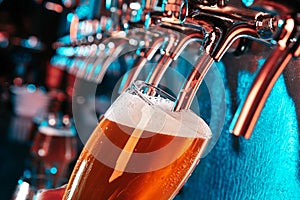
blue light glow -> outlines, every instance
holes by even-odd
[[[278,20],[278,27],[281,28],[284,24],[284,20]]]
[[[71,23],[72,19],[73,19],[74,15],[73,13],[69,13],[67,16],[67,21]]]
[[[83,68],[83,67],[85,64],[85,62],[81,60],[78,60],[78,67],[79,69]]]
[[[111,6],[112,2],[111,0],[106,0],[105,3],[106,1],[105,7],[108,11],[109,10]]]
[[[242,0],[242,2],[245,6],[249,7],[250,6],[254,3],[254,0]]]
[[[19,186],[20,185],[24,182],[22,179],[19,179],[18,182]]]
[[[30,93],[34,93],[36,90],[36,86],[33,84],[28,84],[27,89],[28,92]]]
[[[24,177],[29,178],[31,177],[31,171],[29,170],[24,170],[23,175]]]
[[[265,63],[266,59],[267,58],[262,58],[258,60],[258,66],[261,66]]]
[[[55,175],[58,171],[56,167],[52,167],[50,170],[50,173],[54,175],[54,173]]]
[[[42,127],[48,126],[48,122],[45,120],[43,120],[40,124],[41,128]]]
[[[110,29],[112,25],[112,20],[110,19],[108,19],[106,25],[106,30],[110,30]]]
[[[88,64],[86,71],[86,73],[90,73],[92,71],[93,65],[91,62],[90,64]]]
[[[74,54],[74,48],[72,47],[59,47],[59,49],[58,47],[56,51],[57,53],[58,54],[64,56],[73,56]]]
[[[118,90],[118,94],[121,94],[122,91],[125,86],[124,86],[129,76],[130,71],[129,71],[124,74],[120,84],[120,86]]]
[[[145,17],[145,23],[144,21],[145,29],[148,29],[151,23],[151,20],[149,12]]]
[[[98,64],[95,69],[94,74],[97,75],[100,73],[101,69],[101,65],[99,64]]]
[[[90,10],[89,5],[85,4],[80,5],[79,7],[77,7],[75,11],[79,19],[83,19],[87,17],[90,12]]]
[[[71,36],[67,35],[65,36],[64,36],[58,39],[58,41],[62,43],[67,44],[71,43],[70,37]]]

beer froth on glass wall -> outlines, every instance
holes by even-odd
[[[151,86],[141,81],[137,81],[126,91],[119,96],[100,120],[98,124],[84,148],[77,162],[70,179],[64,195],[64,199],[126,199],[130,200],[155,199],[172,199],[183,185],[199,161],[207,143],[211,136],[211,131],[205,122],[198,116],[190,110],[184,110],[177,112],[172,111],[175,99],[160,89]]]

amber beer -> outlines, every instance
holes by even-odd
[[[38,179],[36,185],[38,189],[45,187],[46,182],[50,182],[50,180],[46,180],[47,178],[52,179],[52,183],[46,187],[57,187],[65,182],[67,170],[70,163],[72,161],[76,158],[77,154],[77,139],[76,134],[72,131],[68,129],[65,130],[47,126],[40,126],[34,138],[33,143],[31,147],[32,162],[32,166],[35,170],[34,175]],[[57,170],[52,171],[51,177],[46,177],[47,171],[52,168]],[[42,176],[46,176],[43,179]]]
[[[72,161],[75,157],[77,152],[77,140],[75,134],[68,130],[59,130],[55,128],[44,126],[40,126],[36,135],[35,136],[33,143],[31,147],[31,153],[37,158],[42,160],[46,163],[68,163]]]
[[[170,107],[173,103],[160,98],[146,97],[148,95],[126,92],[119,97],[101,119],[99,123],[89,139],[80,156],[73,171],[65,192],[63,199],[104,199],[102,200],[115,199],[140,200],[147,199],[151,200],[156,199],[172,199],[177,193],[187,179],[198,162],[207,142],[211,136],[210,130],[203,120],[191,111],[171,112]]]

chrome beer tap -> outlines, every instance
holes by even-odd
[[[91,54],[89,53],[85,56],[76,56],[74,64],[72,68],[79,68],[77,77],[81,77],[85,79],[99,83],[101,82],[111,63],[121,55],[135,50],[140,49],[139,58],[134,66],[135,69],[137,69],[133,76],[134,77],[138,76],[140,70],[147,60],[150,60],[160,48],[164,45],[164,53],[170,51],[169,49],[173,47],[177,37],[172,31],[164,29],[161,27],[156,26],[152,27],[155,21],[154,19],[151,23],[144,21],[148,13],[153,12],[149,7],[146,12],[140,14],[140,21],[136,21],[135,17],[131,22],[132,17],[130,17],[125,21],[129,20],[133,28],[121,30],[113,29],[109,37],[102,38],[97,48],[91,48]],[[133,1],[128,3],[129,7],[124,11],[126,16],[131,15],[135,12],[131,11],[137,8],[136,4],[139,2]],[[138,28],[138,23],[143,23],[143,28]],[[157,6],[155,12],[162,11]],[[127,81],[124,85],[128,85],[132,81]],[[77,62],[80,66],[75,66]],[[123,5],[127,5],[125,2]],[[132,6],[133,3],[136,6]]]
[[[264,1],[255,1],[251,7],[256,8],[256,7],[264,9],[270,12],[276,12],[279,19],[277,25],[280,29],[273,39],[276,45],[271,54],[267,59],[254,81],[246,98],[239,107],[233,119],[230,129],[231,132],[238,136],[243,136],[246,138],[250,137],[264,105],[276,81],[287,65],[292,58],[299,58],[300,54],[300,1],[289,1],[289,2],[277,0],[273,1],[266,0]]]
[[[125,90],[133,81],[137,79],[142,70],[149,61],[151,61],[154,56],[158,54],[161,58],[165,55],[169,55],[172,50],[176,46],[179,39],[178,34],[170,29],[161,26],[160,24],[163,19],[170,19],[165,15],[167,9],[164,8],[168,3],[165,6],[165,2],[161,1],[157,1],[147,0],[145,3],[142,16],[143,27],[148,31],[144,32],[149,36],[156,32],[156,35],[151,37],[151,42],[148,47],[143,49],[143,51],[140,56],[136,59],[132,68],[130,72],[123,81],[119,89],[119,93]],[[176,4],[176,9],[172,8],[175,11],[168,14],[176,13],[179,14],[180,9]],[[180,7],[186,4],[179,4]],[[183,19],[183,15],[179,16]],[[173,18],[174,22],[177,18]],[[160,49],[161,53],[157,53]],[[173,3],[175,6],[175,0]]]
[[[213,61],[220,61],[224,54],[233,42],[240,38],[247,38],[259,41],[269,45],[270,44],[269,37],[265,37],[270,35],[275,31],[273,26],[274,20],[273,16],[267,13],[252,10],[245,8],[236,8],[222,3],[221,6],[216,5],[216,6],[198,4],[193,7],[193,11],[186,21],[186,26],[200,26],[200,30],[204,32],[205,38],[203,38],[203,47],[205,52],[192,71],[184,84],[176,103],[175,110],[185,109],[189,108],[194,97],[206,73],[209,69]],[[262,29],[263,31],[258,31]]]
[[[160,26],[166,27],[184,33],[186,36],[170,55],[163,56],[158,66],[154,68],[147,81],[154,85],[158,84],[166,70],[191,40],[198,40],[202,43],[205,53],[199,60],[187,79],[182,88],[176,103],[175,110],[185,109],[189,108],[194,97],[206,73],[214,61],[220,61],[230,46],[238,39],[243,38],[254,40],[269,46],[273,46],[274,50],[263,66],[261,71],[255,80],[246,100],[239,108],[230,127],[232,132],[236,135],[242,135],[246,138],[249,138],[257,120],[260,112],[272,88],[278,77],[291,59],[299,56],[300,49],[299,44],[299,1],[289,3],[279,0],[273,1],[268,0],[264,1],[254,1],[253,6],[249,7],[239,8],[228,5],[226,1],[190,1],[189,13],[184,20],[180,21],[177,14],[172,14],[173,10],[167,11],[168,15],[160,16]],[[174,21],[174,16],[178,17]]]
[[[111,2],[107,1],[101,1],[96,3],[100,5],[100,16],[92,16],[96,19],[88,19],[80,21],[76,13],[73,16],[70,26],[70,32],[69,36],[71,41],[71,44],[59,46],[56,45],[56,55],[51,59],[54,60],[54,65],[60,66],[70,73],[77,77],[84,78],[88,80],[92,80],[94,75],[90,72],[96,70],[101,71],[93,64],[97,61],[100,62],[98,58],[102,58],[105,54],[104,50],[108,49],[102,42],[108,38],[113,37],[113,35],[119,35],[123,33],[117,33],[125,30],[125,26],[122,22],[123,16],[123,12],[122,8],[126,1],[115,1]],[[55,59],[59,61],[63,60],[65,62],[55,62]]]
[[[149,30],[150,32],[153,28],[154,30],[153,31],[161,30],[157,35],[158,37],[149,45],[150,47],[143,52],[143,56],[138,57],[135,62],[130,72],[129,72],[127,77],[123,81],[119,90],[119,94],[120,93],[126,89],[133,81],[137,79],[141,72],[148,62],[150,62],[154,56],[158,54],[160,55],[160,59],[162,59],[163,55],[169,55],[171,51],[172,48],[174,48],[178,41],[179,37],[177,33],[167,29],[162,29],[162,27],[158,26],[154,26],[152,29],[150,26]],[[159,50],[164,52],[162,53],[158,53]]]
[[[177,37],[178,43],[175,45],[172,44],[172,48],[166,53],[161,57],[156,67],[154,67],[146,81],[147,82],[155,86],[158,85],[163,75],[166,71],[169,66],[175,61],[182,52],[191,42],[198,41],[200,42],[203,41],[204,36],[202,31],[195,30],[192,28],[181,26],[187,18],[188,12],[188,2],[183,0],[177,1],[171,0],[167,1],[163,15],[153,17],[160,18],[160,27],[171,29],[175,32],[179,33]]]
[[[219,61],[225,52],[234,41],[239,38],[247,38],[262,42],[265,44],[274,46],[274,50],[263,66],[256,78],[244,103],[239,108],[233,120],[230,131],[236,135],[242,135],[246,138],[249,138],[261,111],[266,100],[274,84],[279,76],[290,60],[294,57],[299,57],[299,7],[300,9],[299,1],[290,4],[280,1],[260,1],[252,6],[266,9],[258,9],[264,11],[256,11],[256,9],[238,9],[227,6],[208,7],[204,5],[197,5],[195,11],[194,19],[206,19],[207,22],[212,23],[217,31],[213,33],[219,38],[213,42],[210,42],[204,45],[207,55],[202,58],[195,67],[193,71],[190,75],[182,89],[176,105],[175,110],[189,107],[194,96],[204,76],[208,70],[213,60]],[[274,14],[274,10],[277,11],[278,14]]]
[[[149,7],[146,12],[140,12],[144,6],[143,1],[130,0],[132,1],[115,1],[111,3],[107,1],[103,1],[101,16],[99,20],[85,20],[80,22],[74,14],[70,28],[70,37],[73,42],[72,45],[57,46],[56,53],[52,60],[61,60],[64,62],[53,62],[57,65],[65,69],[70,73],[75,75],[78,77],[93,81],[100,83],[110,63],[126,48],[131,46],[128,42],[135,39],[134,37],[137,31],[130,31],[130,34],[127,38],[127,33],[131,27],[138,27],[140,34],[145,36],[138,36],[139,43],[147,43],[153,39],[149,38],[153,34],[148,31],[151,34],[146,34],[147,31],[139,29],[140,24],[145,24],[145,16],[151,11]],[[162,10],[158,6],[155,11]],[[110,48],[111,45],[115,46],[117,48]],[[107,54],[106,50],[112,53],[111,54]],[[138,48],[147,48],[147,44],[146,46]],[[118,47],[123,45],[123,47]]]
[[[94,79],[100,83],[112,61],[119,56],[129,44],[131,39],[135,39],[137,32],[129,31],[129,27],[136,27],[145,29],[137,31],[144,36],[137,38],[138,43],[148,41],[148,46],[131,47],[141,49],[141,53],[135,61],[132,72],[126,78],[121,90],[125,89],[132,81],[136,79],[143,68],[159,50],[164,49],[164,53],[160,57],[156,67],[153,67],[146,81],[153,85],[158,85],[165,72],[178,58],[184,49],[192,42],[199,42],[203,48],[203,55],[198,56],[198,61],[187,78],[180,92],[176,103],[175,110],[188,109],[204,77],[214,61],[220,61],[231,45],[238,40],[244,41],[244,39],[256,41],[272,47],[273,51],[255,80],[248,96],[238,110],[233,120],[230,131],[236,135],[243,135],[249,138],[267,97],[278,77],[291,59],[299,56],[300,52],[299,41],[299,11],[300,5],[299,1],[287,2],[280,0],[268,0],[244,1],[246,6],[242,7],[232,6],[228,0],[184,0],[176,1],[172,0],[162,1],[147,0],[146,2],[140,1],[119,2],[117,9],[113,9],[113,15],[120,17],[115,21],[124,25],[123,29],[116,28],[111,31],[107,31],[109,38],[106,44],[114,40],[119,40],[120,43],[115,43],[114,48],[110,49],[110,54],[103,53],[103,38],[99,39],[97,50],[91,48],[91,54],[83,59],[84,65],[80,71],[80,76],[90,80]],[[116,35],[124,33],[123,37],[117,39]],[[92,70],[86,70],[92,65]],[[151,34],[156,36],[146,37]]]

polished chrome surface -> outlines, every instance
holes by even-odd
[[[267,98],[277,79],[287,65],[290,60],[299,57],[300,53],[299,41],[300,27],[300,1],[266,0],[243,1],[244,6],[237,6],[229,1],[221,0],[213,0],[205,1],[201,0],[179,1],[172,0],[164,1],[147,0],[146,2],[138,1],[122,1],[108,9],[113,12],[109,15],[105,12],[98,22],[91,20],[81,23],[75,17],[70,29],[76,31],[70,35],[74,44],[70,47],[76,49],[74,53],[69,59],[74,59],[68,69],[79,77],[100,83],[109,69],[110,64],[128,49],[141,49],[135,58],[132,72],[126,78],[120,90],[124,90],[128,85],[138,77],[140,72],[152,59],[155,55],[159,55],[158,63],[153,67],[145,81],[157,86],[166,72],[191,42],[198,42],[203,48],[204,53],[200,57],[184,83],[177,99],[175,109],[188,109],[206,73],[210,68],[213,62],[222,60],[225,53],[231,48],[233,43],[239,40],[241,49],[243,46],[243,41],[248,40],[256,41],[271,47],[273,51],[265,63],[254,81],[247,97],[240,106],[233,120],[230,131],[236,135],[240,135],[249,138]],[[90,34],[82,34],[86,40],[76,38],[80,23],[86,25],[82,27],[90,27]],[[139,45],[134,46],[129,42],[134,39]],[[101,30],[100,35],[96,36],[97,30]],[[90,50],[84,55],[84,48]],[[91,71],[86,69],[92,65]],[[82,62],[84,67],[78,67]],[[130,31],[137,28],[139,31]]]

